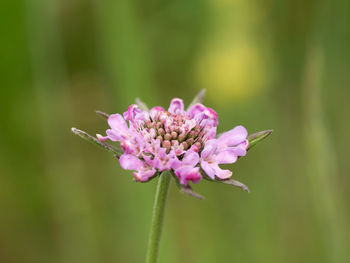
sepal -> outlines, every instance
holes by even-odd
[[[148,112],[149,110],[148,106],[145,104],[147,103],[145,103],[138,98],[137,97],[135,101],[137,105],[140,109]]]
[[[206,89],[202,89],[193,99],[187,108],[187,110],[191,108],[191,107],[197,103],[202,103],[206,92]]]
[[[95,112],[99,115],[107,119],[109,118],[109,114],[106,113],[102,111],[96,110]]]
[[[236,180],[232,179],[231,178],[222,180],[218,178],[213,179],[208,176],[202,169],[201,172],[203,179],[213,182],[221,183],[233,186],[238,187],[247,192],[250,193],[250,191],[248,187],[242,183]]]
[[[71,128],[72,132],[82,138],[102,148],[115,154],[115,155],[118,159],[123,153],[123,150],[121,149],[101,141],[87,133],[83,131],[76,128]]]
[[[171,172],[170,172],[174,179],[176,184],[180,191],[180,192],[191,196],[199,199],[204,200],[205,198],[205,197],[193,191],[192,187],[189,184],[187,185],[186,186],[181,184],[178,178],[174,173],[172,170]]]
[[[274,130],[266,130],[262,131],[252,134],[247,137],[248,142],[249,140],[249,145],[248,150],[255,146],[256,144],[264,139],[270,135],[273,131]]]

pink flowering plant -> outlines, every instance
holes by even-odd
[[[106,130],[106,136],[98,134],[94,137],[76,128],[71,128],[74,133],[114,153],[122,168],[131,171],[135,181],[144,183],[159,177],[152,222],[147,258],[147,262],[156,262],[166,199],[171,178],[173,178],[180,190],[185,193],[201,199],[204,198],[193,191],[190,183],[197,184],[203,179],[215,182],[219,182],[239,187],[248,192],[248,188],[242,183],[232,179],[232,171],[220,168],[220,164],[233,164],[258,142],[268,136],[273,131],[269,130],[256,133],[249,136],[247,130],[242,126],[237,126],[230,130],[219,135],[217,134],[218,114],[212,109],[202,104],[204,89],[194,99],[186,110],[183,101],[178,98],[172,99],[167,110],[159,106],[154,107],[149,110],[145,104],[138,99],[135,104],[130,105],[123,115],[118,113],[109,115],[98,110],[97,113],[107,118],[108,124],[110,128]],[[119,142],[118,146],[106,142]]]

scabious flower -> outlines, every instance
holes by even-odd
[[[133,171],[134,180],[141,182],[146,182],[164,170],[173,171],[182,186],[187,186],[189,182],[196,183],[200,182],[204,176],[213,180],[228,180],[232,175],[232,171],[221,169],[219,165],[235,163],[240,156],[244,156],[249,146],[247,138],[247,130],[242,126],[237,126],[215,138],[218,124],[218,116],[216,112],[200,103],[195,103],[185,111],[183,101],[177,97],[171,100],[168,110],[157,106],[148,111],[140,108],[137,104],[130,105],[124,114],[113,114],[108,117],[108,123],[110,127],[106,132],[106,136],[96,135],[100,142],[104,142],[108,139],[119,142],[123,152],[119,159],[122,168]]]

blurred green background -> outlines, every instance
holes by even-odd
[[[124,112],[137,96],[150,105],[167,106],[172,97],[182,97],[187,104],[202,87],[207,89],[205,104],[219,112],[219,133],[239,124],[245,125],[250,133],[272,128],[274,133],[232,167],[234,171],[234,178],[248,184],[251,194],[229,186],[202,182],[194,187],[196,191],[207,197],[202,201],[180,194],[173,183],[170,193],[160,254],[160,262],[250,262],[330,262],[335,263],[350,262],[350,181],[349,172],[350,120],[350,5],[348,0],[325,1],[279,0],[194,0],[190,1],[92,0],[5,0],[0,3],[1,16],[0,69],[1,74],[0,185],[0,263],[144,262],[156,180],[146,184],[133,183],[131,172],[124,172],[112,156],[73,135],[69,128],[76,127],[92,133],[104,133],[107,127],[106,121],[93,113],[97,109],[110,113]]]

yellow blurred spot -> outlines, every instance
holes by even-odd
[[[243,99],[256,95],[257,95],[264,85],[265,81],[265,75],[264,64],[258,51],[254,46],[247,42],[235,44],[230,41],[233,45],[219,46],[210,46],[210,49],[206,50],[199,61],[197,69],[197,76],[200,88],[207,88],[209,98],[219,102],[226,103]]]

